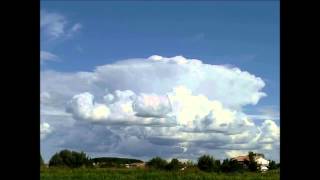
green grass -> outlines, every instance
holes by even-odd
[[[170,172],[157,170],[137,169],[114,169],[110,168],[92,169],[73,169],[51,168],[47,168],[41,169],[40,174],[41,180],[137,180],[135,179],[144,180],[194,180],[213,180],[211,179],[223,180],[276,180],[280,179],[280,174],[279,170],[275,171],[271,171],[264,173],[253,173],[249,172],[241,173],[208,173],[204,172],[194,169],[184,171]]]

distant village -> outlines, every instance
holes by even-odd
[[[258,165],[260,171],[264,172],[268,170],[269,162],[267,159],[265,159],[263,154],[255,154],[254,159]],[[245,167],[243,168],[248,168],[245,166],[247,166],[245,162],[248,161],[250,161],[249,156],[250,155],[242,155],[244,156],[239,156],[231,158],[231,160],[235,160],[236,161],[243,166]],[[147,165],[146,164],[145,162],[133,162],[135,163],[120,164],[126,168],[143,168]],[[98,167],[104,164],[99,162],[97,163],[93,163],[93,166]],[[184,166],[179,170],[183,171],[188,167],[186,166]]]
[[[239,156],[227,159],[221,160],[214,159],[214,157],[209,155],[203,155],[199,157],[197,162],[195,163],[192,161],[179,161],[178,159],[174,158],[169,161],[165,160],[160,157],[155,157],[146,162],[138,159],[121,158],[113,157],[102,157],[90,158],[83,152],[70,151],[66,149],[54,154],[51,158],[48,164],[44,164],[40,153],[40,167],[50,168],[51,167],[61,167],[78,168],[82,167],[97,168],[125,168],[129,169],[131,168],[140,169],[138,168],[147,169],[153,169],[173,171],[184,171],[188,169],[197,169],[202,171],[211,172],[242,172],[246,171],[259,172],[265,172],[269,170],[278,169],[280,168],[280,163],[276,165],[276,162],[271,160],[267,160],[263,154],[256,153],[250,152],[246,155]]]

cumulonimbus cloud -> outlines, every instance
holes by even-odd
[[[65,107],[76,121],[102,125],[108,127],[112,133],[119,135],[119,141],[128,142],[123,139],[131,137],[151,148],[152,144],[168,148],[168,154],[172,149],[173,156],[177,153],[192,154],[208,151],[212,148],[226,152],[254,149],[273,150],[279,140],[279,128],[272,120],[267,120],[261,125],[257,125],[240,109],[245,105],[255,105],[266,95],[262,90],[265,85],[262,79],[240,69],[219,65],[206,64],[196,59],[188,59],[182,56],[168,58],[155,55],[148,58],[140,58],[124,60],[109,64],[96,67],[94,71],[89,72],[64,73],[52,71],[46,71],[41,73],[41,92],[50,93],[50,101],[57,101],[54,107]],[[118,147],[124,148],[125,143]],[[119,150],[123,153],[124,149]]]

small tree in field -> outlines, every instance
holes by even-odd
[[[214,169],[215,172],[220,172],[221,170],[221,164],[220,160],[215,160],[214,163],[215,164]]]
[[[272,160],[270,161],[269,162],[268,169],[270,170],[277,169],[278,168],[276,162]]]
[[[83,166],[88,166],[91,164],[89,159],[84,152],[78,152],[66,150],[63,150],[58,153],[57,153],[53,156],[52,157],[49,162],[49,166],[64,166],[73,168],[77,168]]]
[[[197,166],[193,161],[189,160],[187,161],[183,164],[187,167],[193,167]]]
[[[169,170],[180,170],[178,169],[182,168],[182,163],[178,161],[180,160],[174,158],[175,159],[172,159],[170,163],[166,165],[166,169]]]
[[[249,152],[249,161],[247,163],[248,169],[253,172],[254,172],[258,171],[259,167],[259,166],[255,160],[255,156],[256,154],[252,152]]]
[[[40,153],[40,167],[43,166],[44,166],[44,162]]]
[[[167,161],[159,157],[154,157],[156,158],[153,158],[145,164],[147,165],[147,166],[151,168],[160,169],[165,169],[167,164],[168,164]]]
[[[217,161],[215,161],[213,157],[208,155],[205,155],[201,156],[198,160],[198,164],[197,164],[199,169],[204,171],[209,172],[217,171],[218,169]]]
[[[244,168],[242,164],[239,164],[239,162],[235,160],[230,159],[227,159],[223,160],[223,162],[221,166],[221,171],[224,172],[241,172],[245,169]]]
[[[49,165],[50,167],[55,166],[64,166],[65,165],[62,159],[58,153],[57,153],[55,154],[51,157],[51,158],[49,162]]]

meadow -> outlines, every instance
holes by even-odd
[[[280,170],[273,170],[263,173],[248,172],[238,173],[210,173],[201,171],[195,168],[193,169],[187,169],[184,171],[165,171],[161,170],[141,169],[135,169],[113,168],[78,168],[74,169],[62,168],[42,168],[40,171],[40,179],[43,180],[139,180],[201,180],[215,180],[213,179],[222,180],[276,180],[280,179]]]

